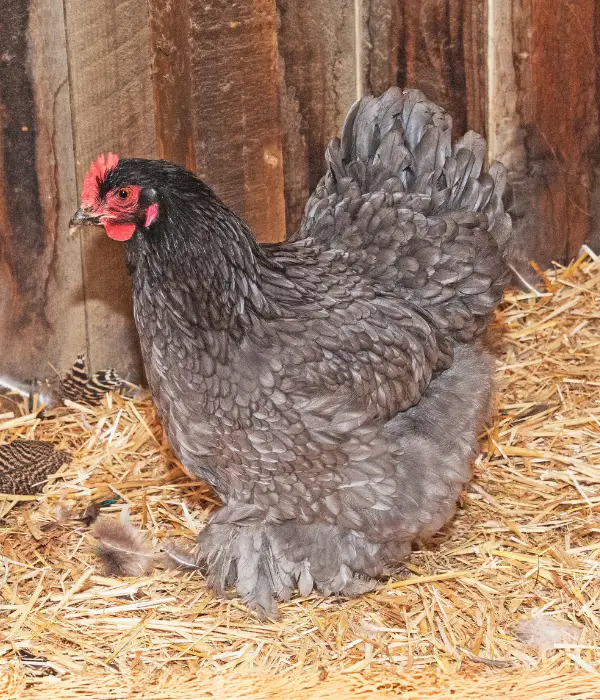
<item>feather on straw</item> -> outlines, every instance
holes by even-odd
[[[99,541],[99,553],[110,575],[138,577],[146,574],[154,567],[154,556],[141,533],[130,523],[128,510],[123,508],[119,522],[115,519],[103,517],[96,521],[92,529],[92,533]]]
[[[581,628],[567,622],[554,619],[547,616],[539,616],[529,619],[520,621],[515,627],[514,631],[517,637],[523,642],[535,647],[541,652],[545,652],[554,649],[557,645],[572,644],[578,644],[582,632]]]

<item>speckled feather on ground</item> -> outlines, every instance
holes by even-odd
[[[74,455],[40,497],[0,497],[0,610],[0,690],[10,698],[120,698],[141,687],[148,699],[218,697],[360,697],[376,692],[378,697],[434,698],[517,697],[527,699],[598,698],[600,623],[600,264],[586,255],[548,278],[550,294],[510,293],[498,318],[504,335],[495,334],[498,359],[498,409],[475,469],[475,477],[452,524],[413,555],[407,571],[365,596],[351,600],[310,597],[281,604],[282,620],[262,625],[234,599],[214,601],[198,574],[174,572],[161,567],[142,579],[105,578],[89,529],[77,518],[92,500],[117,500],[102,511],[116,516],[126,503],[134,524],[146,532],[158,551],[172,536],[190,544],[215,503],[209,491],[182,474],[165,444],[149,401],[110,397],[103,406],[58,408],[43,422],[33,415],[0,418],[0,442],[16,437],[54,441]],[[544,614],[582,630],[578,640],[544,654],[519,640],[514,630],[520,619]]]

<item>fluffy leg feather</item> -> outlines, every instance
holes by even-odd
[[[375,582],[371,576],[357,572],[371,567],[373,575],[382,573],[376,564],[379,546],[368,542],[362,535],[335,526],[318,524],[306,525],[294,521],[282,524],[254,523],[246,525],[234,524],[209,524],[198,537],[198,561],[206,568],[208,585],[221,596],[228,587],[234,587],[245,603],[261,619],[278,617],[276,600],[288,600],[297,587],[304,597],[315,588],[324,595],[338,594],[353,596],[373,589]]]

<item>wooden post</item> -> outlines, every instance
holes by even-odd
[[[281,92],[287,229],[289,235],[298,228],[307,199],[325,171],[324,151],[330,139],[339,134],[346,112],[357,97],[357,24],[359,20],[355,12],[356,4],[350,0],[331,0],[327,3],[313,0],[278,0],[279,24],[279,45],[282,88]]]
[[[598,60],[594,0],[515,0],[505,3],[498,0],[489,0],[493,15],[489,26],[492,47],[490,104],[495,106],[490,111],[491,155],[505,161],[512,170],[512,213],[523,262],[533,259],[545,267],[553,260],[565,262],[574,257],[592,230],[592,195],[593,165],[598,147]]]
[[[82,280],[79,244],[67,237],[68,222],[76,202],[67,60],[62,2],[48,2],[44,0],[9,0],[3,5],[0,21],[0,232],[0,343],[1,371],[5,376],[22,379],[53,374],[49,363],[60,369],[69,367],[79,352],[85,350],[85,323],[81,288]]]
[[[182,101],[190,100],[196,171],[234,211],[245,219],[261,241],[276,241],[284,238],[285,224],[281,138],[278,98],[277,34],[275,0],[254,0],[250,2],[187,0],[189,69],[189,88],[186,79],[175,80],[172,89],[185,83]]]
[[[69,57],[73,131],[75,138],[76,170],[79,185],[92,160],[100,153],[110,150],[120,155],[152,158],[157,156],[147,8],[134,0],[98,0],[88,3],[77,0],[64,0],[66,9],[68,53]],[[122,246],[110,240],[100,231],[85,229],[78,234],[81,238],[89,357],[91,366],[96,369],[113,365],[126,376],[136,379],[142,375],[137,336],[132,319],[130,281],[125,269]]]
[[[191,89],[189,35],[190,27],[190,18],[187,0],[179,0],[175,2],[164,2],[164,0],[149,0],[150,26],[153,65],[152,67],[154,90],[157,140],[159,157],[178,163],[193,171],[196,167],[193,128],[194,122]]]
[[[485,134],[486,118],[486,23],[486,0],[373,0],[368,3],[363,15],[363,77],[366,91],[378,94],[394,83],[402,87],[420,88],[431,99],[447,110],[452,116],[455,135],[462,134],[469,128]]]

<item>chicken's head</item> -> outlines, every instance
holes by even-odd
[[[81,207],[71,221],[71,227],[82,225],[102,225],[109,237],[119,241],[127,241],[132,237],[138,227],[148,228],[157,218],[159,211],[156,191],[150,187],[128,181],[126,172],[120,172],[118,156],[112,153],[101,155],[92,163],[84,179],[81,196]]]

